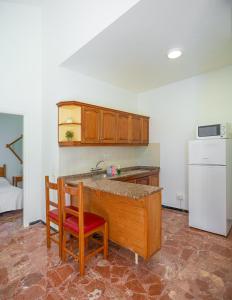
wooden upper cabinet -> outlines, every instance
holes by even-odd
[[[130,142],[136,144],[141,144],[142,142],[142,118],[138,116],[131,115],[130,124]]]
[[[101,113],[101,135],[100,139],[102,143],[116,143],[117,131],[117,113],[109,110],[102,110]]]
[[[100,116],[101,118],[100,110],[96,108],[88,107],[83,107],[82,120],[83,118],[82,125],[82,142],[85,143],[100,143]]]
[[[128,114],[120,113],[118,114],[117,125],[117,143],[129,143],[129,133],[130,115]]]
[[[147,145],[149,141],[149,118],[144,116],[134,114],[84,103],[76,101],[64,101],[58,103],[58,142],[60,146],[65,147],[91,145]]]
[[[149,118],[147,118],[143,117],[142,120],[142,143],[144,144],[148,144],[149,142]]]

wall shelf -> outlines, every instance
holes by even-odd
[[[67,123],[59,123],[59,125],[81,125],[81,123],[77,123],[71,122],[70,123],[66,122]]]

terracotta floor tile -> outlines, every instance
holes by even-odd
[[[163,209],[163,216],[162,249],[146,262],[139,258],[139,265],[135,265],[133,253],[110,242],[108,260],[104,260],[102,255],[95,256],[87,263],[85,276],[80,278],[78,263],[69,258],[64,264],[59,259],[57,246],[53,243],[49,250],[46,246],[46,230],[44,225],[37,224],[27,228],[22,228],[22,211],[12,212],[0,215],[0,300],[20,299],[31,300],[35,299],[42,300],[109,300],[145,299],[180,300],[185,299],[232,300],[232,231],[227,238],[194,229],[188,227],[188,214],[167,209]]]

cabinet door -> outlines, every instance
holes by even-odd
[[[137,178],[136,181],[137,184],[149,185],[149,177],[145,177],[141,178]]]
[[[116,143],[117,125],[117,114],[114,112],[109,111],[105,110],[106,111],[102,110],[101,113],[101,142],[104,143]]]
[[[137,144],[142,143],[142,118],[138,116],[133,116],[132,114],[130,122],[130,139],[131,143],[135,143]]]
[[[147,118],[142,118],[142,140],[143,144],[148,144],[149,142],[149,119]]]
[[[117,128],[117,143],[128,143],[129,141],[129,123],[130,119],[129,118],[129,114],[118,113]]]
[[[154,186],[159,186],[159,175],[157,174],[158,175],[153,175],[149,176],[149,185]]]
[[[131,180],[127,180],[127,182],[132,183],[136,183],[136,179],[129,179]]]
[[[82,142],[85,143],[99,143],[100,141],[100,110],[95,108],[87,107],[83,107],[83,114],[82,131],[82,135],[83,139]]]

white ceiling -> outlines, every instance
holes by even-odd
[[[136,92],[140,92],[157,87],[231,64],[232,65],[231,0],[142,0],[136,5],[101,33],[78,51],[65,62],[63,66],[98,79],[105,81],[117,86]],[[168,49],[178,47],[183,48],[183,56],[176,60],[169,60],[166,55]]]

